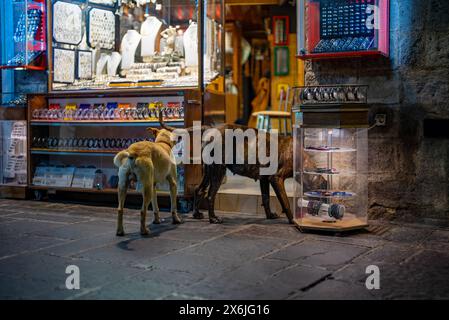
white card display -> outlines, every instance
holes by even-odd
[[[55,48],[53,52],[53,61],[54,63],[53,68],[54,72],[53,77],[53,81],[59,83],[73,83],[75,80],[75,51]]]
[[[116,5],[118,0],[89,0],[89,3],[99,4],[109,6],[114,6]]]
[[[46,184],[46,177],[48,170],[49,172],[49,167],[43,166],[37,166],[35,172],[33,179],[32,184],[38,186],[45,186]]]
[[[47,173],[46,178],[46,186],[63,187],[70,187],[72,182],[73,176],[75,169],[74,167],[50,167],[50,169]]]
[[[57,1],[53,6],[53,37],[56,42],[68,44],[78,45],[82,40],[83,35],[82,22],[82,10],[79,5],[74,4],[65,2]]]
[[[37,166],[33,179],[33,185],[42,186],[65,187],[69,187],[72,183],[73,176],[75,171],[75,167],[57,167],[41,166]]]
[[[74,188],[93,188],[93,185],[95,176],[96,168],[76,168],[71,186]]]
[[[92,66],[92,52],[88,51],[78,51],[78,78],[81,79],[92,79],[93,75]]]
[[[115,15],[112,11],[105,10],[94,8],[89,11],[89,33],[88,41],[90,46],[94,48],[111,49],[115,47],[116,24]]]

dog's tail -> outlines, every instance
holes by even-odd
[[[119,152],[114,158],[113,162],[116,167],[120,167],[123,163],[124,160],[130,158],[131,155],[130,154],[128,151],[124,150],[124,151]]]

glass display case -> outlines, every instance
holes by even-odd
[[[389,0],[298,0],[298,58],[307,59],[340,58],[359,56],[389,56]]]
[[[171,0],[74,1],[66,0],[49,1],[49,9],[51,20],[49,29],[50,49],[50,91],[69,90],[104,90],[108,89],[175,88],[185,87],[196,88],[206,86],[224,74],[222,64],[223,1]]]
[[[27,138],[26,105],[26,99],[15,93],[4,93],[0,94],[0,149],[3,151],[0,156],[0,198],[25,198],[26,194],[27,178]]]
[[[1,133],[0,140],[1,148],[3,151],[1,157],[0,186],[27,186],[27,128],[26,121],[13,121],[4,120],[0,122],[0,127]]]
[[[181,91],[176,95],[159,92],[146,97],[139,94],[97,96],[81,94],[76,95],[30,95],[29,112],[30,167],[29,186],[32,190],[41,190],[112,193],[116,193],[118,181],[118,170],[113,163],[114,156],[120,151],[125,149],[135,142],[153,139],[146,129],[152,126],[159,126],[158,120],[160,111],[166,123],[173,127],[184,127],[186,98]],[[184,195],[184,166],[178,166],[178,195]],[[169,190],[167,185],[158,185],[158,190],[163,192]],[[136,194],[139,190],[136,181],[130,187]]]
[[[294,88],[295,102],[294,146],[295,194],[295,208],[294,221],[300,229],[338,232],[363,228],[367,226],[368,195],[367,186],[368,160],[368,110],[364,102],[366,87],[349,86],[319,87]],[[339,101],[325,99],[326,93],[333,97],[333,92],[340,92]],[[353,102],[353,92],[363,92],[358,103]],[[316,99],[312,104],[310,91]]]
[[[13,1],[6,1],[2,4],[3,16],[2,49],[0,69],[19,69],[46,70],[46,60],[47,37],[46,24],[46,0],[15,0]]]

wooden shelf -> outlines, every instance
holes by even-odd
[[[160,126],[159,121],[149,120],[139,120],[127,121],[105,120],[89,120],[67,121],[55,120],[57,121],[49,120],[31,120],[29,124],[36,126],[93,126],[91,125],[100,126],[144,126],[155,125]],[[166,122],[167,125],[172,126],[182,126],[184,123],[184,119],[177,120],[170,120]]]
[[[369,51],[365,51],[343,52],[335,52],[321,53],[317,53],[303,54],[297,55],[298,58],[302,60],[311,60],[330,59],[334,59],[351,58],[371,56],[374,57],[378,57],[382,56],[387,57],[389,57],[383,53],[383,52],[375,50],[371,50]]]
[[[106,188],[106,189],[83,188],[62,187],[54,186],[42,186],[30,185],[29,188],[33,190],[52,191],[69,192],[92,193],[113,194],[117,194],[117,189]],[[158,196],[168,196],[171,194],[167,191],[157,191]],[[128,195],[141,195],[141,192],[140,192],[133,190],[128,190]],[[178,192],[178,196],[183,196],[183,193]]]
[[[52,149],[36,148],[32,148],[31,150],[31,154],[46,154],[53,155],[51,154],[60,155],[78,155],[109,156],[113,156],[122,150],[123,149],[111,150],[81,150],[59,149]]]

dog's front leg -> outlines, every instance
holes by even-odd
[[[221,219],[215,215],[214,208],[216,195],[221,185],[226,174],[226,166],[213,165],[214,170],[211,169],[209,177],[208,205],[209,222],[213,224],[218,224],[222,223],[222,219]]]
[[[118,201],[119,203],[118,207],[117,228],[116,235],[119,236],[124,236],[123,217],[124,211],[124,207],[126,196],[127,191],[129,184],[129,180],[128,176],[129,172],[125,169],[122,167],[120,168],[119,169],[119,173],[118,196]]]
[[[179,224],[183,223],[182,219],[181,218],[177,212],[177,187],[176,176],[172,175],[168,177],[168,180],[170,188],[171,208],[172,218],[172,223],[175,224]]]
[[[262,199],[262,204],[264,208],[267,220],[268,219],[275,219],[279,218],[279,215],[273,212],[271,212],[270,205],[270,194],[269,189],[270,183],[268,177],[269,176],[261,176],[260,180],[260,184]]]
[[[207,189],[209,185],[209,166],[205,165],[207,166],[204,166],[204,170],[201,183],[200,184],[196,189],[195,187],[194,196],[194,209],[193,218],[198,219],[203,219],[204,217],[203,213],[199,211],[199,209],[201,202],[205,197]]]
[[[270,178],[270,182],[273,188],[282,207],[283,211],[286,215],[288,219],[290,224],[293,224],[293,216],[291,211],[289,202],[285,189],[284,183],[284,179],[278,176],[271,176]]]

